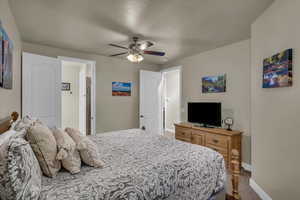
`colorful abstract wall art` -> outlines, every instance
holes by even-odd
[[[293,79],[292,73],[293,51],[292,49],[288,49],[273,56],[269,58],[264,59],[263,64],[263,88],[270,88],[287,87],[292,86],[292,77]]]
[[[12,68],[13,54],[13,46],[12,42],[9,38],[6,32],[2,26],[1,21],[0,24],[0,87],[2,87],[6,89],[12,89],[13,85],[13,72]]]

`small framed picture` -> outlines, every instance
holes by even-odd
[[[112,82],[112,96],[131,96],[131,82],[118,82],[114,81],[116,82]]]
[[[61,90],[64,91],[70,91],[71,87],[71,83],[62,82],[62,86]]]
[[[226,92],[226,74],[222,75],[212,76],[203,77],[202,80],[202,93],[221,93]]]

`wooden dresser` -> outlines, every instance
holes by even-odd
[[[242,131],[229,131],[225,129],[217,128],[208,128],[196,127],[189,123],[180,123],[175,125],[175,138],[179,140],[208,147],[222,154],[224,158],[226,163],[226,167],[230,169],[229,162],[232,158],[231,151],[232,153],[232,149],[237,149],[241,155],[241,137]],[[241,156],[239,160],[241,165]]]

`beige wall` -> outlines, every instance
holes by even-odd
[[[251,94],[251,105],[252,111],[251,116],[251,124],[253,141],[252,146],[253,164],[253,171],[252,175],[255,182],[266,192],[270,195],[273,200],[294,199],[300,199],[300,193],[299,187],[300,183],[300,162],[299,158],[300,138],[299,124],[300,120],[300,41],[300,30],[299,26],[300,12],[300,0],[277,0],[258,18],[252,26],[252,38],[251,79],[252,83]],[[286,88],[262,89],[262,67],[263,59],[289,48],[294,48],[293,75],[293,86]]]
[[[166,111],[165,109],[166,114],[165,117],[166,129],[170,130],[175,131],[174,123],[179,122],[180,120],[178,114],[178,110],[180,106],[180,97],[181,99],[180,90],[180,71],[178,70],[173,70],[175,71],[171,71],[165,72],[165,77],[164,75],[165,81],[165,85]]]
[[[167,66],[182,66],[182,107],[184,108],[184,112],[182,112],[182,120],[187,121],[187,102],[192,101],[211,101],[222,102],[223,112],[223,118],[227,116],[231,116],[235,119],[234,129],[236,129],[244,131],[243,138],[243,151],[242,149],[243,162],[251,163],[251,154],[250,109],[250,40],[246,40],[227,46],[223,47],[180,60]],[[218,75],[224,74],[225,72],[227,76],[227,93],[211,94],[202,94],[201,89],[201,79],[203,76]]]
[[[44,46],[27,43],[23,43],[23,48],[25,52],[34,53],[42,55],[54,57],[61,56],[72,57],[84,59],[95,60],[96,62],[96,131],[100,132],[124,129],[135,128],[139,126],[139,92],[138,88],[139,82],[139,70],[142,69],[156,71],[160,69],[156,66],[150,65],[144,63],[136,64],[128,62],[130,61],[96,55],[88,54]],[[112,96],[112,81],[132,81],[132,97],[120,97]]]
[[[21,82],[20,84],[21,78],[21,41],[19,33],[13,17],[8,4],[8,0],[0,0],[0,19],[4,28],[9,36],[13,43],[14,50],[13,51],[13,89],[11,90],[0,88],[0,119],[9,115],[13,111],[21,112]]]

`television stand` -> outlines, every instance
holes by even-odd
[[[179,140],[208,147],[218,152],[223,155],[225,162],[227,168],[230,168],[230,160],[232,160],[232,150],[235,148],[241,156],[241,139],[242,132],[233,130],[234,131],[229,131],[225,129],[219,128],[209,128],[199,127],[199,124],[197,125],[189,123],[179,123],[175,125],[175,138]],[[241,157],[240,155],[239,164],[241,164]]]
[[[216,128],[216,127],[204,124],[193,124],[194,127],[205,128]]]

